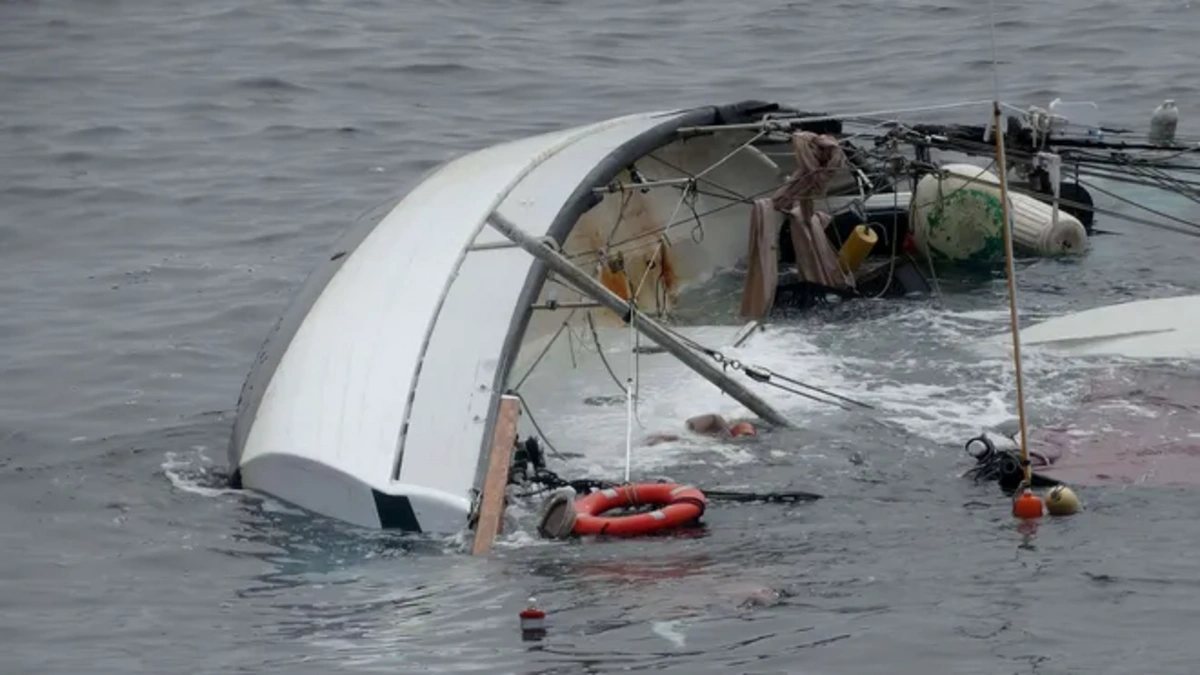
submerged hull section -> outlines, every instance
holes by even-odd
[[[1200,359],[1200,295],[1192,295],[1136,301],[1100,307],[1055,318],[1023,329],[1020,334],[1022,345],[1074,356],[1097,356],[1102,355],[1144,359]],[[997,350],[1010,348],[1008,334],[990,337],[985,346]]]
[[[229,455],[236,482],[306,509],[364,527],[450,533],[465,528],[482,471],[481,456],[490,443],[498,402],[522,346],[545,337],[544,331],[562,322],[560,311],[534,312],[531,307],[545,294],[546,268],[485,225],[490,214],[496,210],[534,237],[551,237],[569,248],[577,222],[599,203],[594,191],[615,179],[632,163],[676,140],[678,127],[750,118],[763,103],[639,114],[499,145],[453,160],[426,177],[379,224],[350,233],[307,282],[263,348],[242,391]],[[714,262],[737,262],[739,229],[730,225],[716,248],[698,247],[678,261],[684,278],[700,278]],[[712,250],[724,251],[726,260],[705,260]]]
[[[1131,370],[1096,380],[1078,410],[1066,419],[1031,432],[1032,450],[1040,451],[1053,459],[1052,465],[1035,467],[1038,473],[1072,485],[1200,486],[1200,379],[1168,369],[1158,370]]]

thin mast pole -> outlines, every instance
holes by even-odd
[[[1020,454],[1024,477],[1024,486],[1029,487],[1032,481],[1031,468],[1028,456],[1027,427],[1024,403],[1023,376],[1021,362],[1019,326],[1016,293],[1012,222],[1010,218],[1004,136],[1001,124],[999,81],[993,0],[988,2],[993,64],[993,81],[994,89],[992,131],[995,141],[996,158],[999,177],[999,186],[1003,225],[1002,229],[1006,263],[1006,276],[1009,304],[1018,413],[1020,432]]]

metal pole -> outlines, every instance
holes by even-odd
[[[610,186],[599,187],[593,188],[593,193],[600,195],[625,191],[642,190],[653,188],[675,186],[685,184],[694,179],[690,176],[685,178],[676,178],[652,181],[641,183],[620,184],[616,187]]]
[[[729,377],[721,370],[680,342],[649,316],[639,313],[633,324],[638,331],[662,347],[690,368],[744,405],[765,421],[784,428],[793,426],[786,418],[750,391]],[[518,226],[495,210],[488,219],[490,225],[532,255],[542,261],[584,293],[628,321],[637,310],[573,264],[564,256],[522,230]]]

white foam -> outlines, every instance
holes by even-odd
[[[205,497],[217,497],[221,496],[239,494],[239,491],[231,488],[216,488],[203,485],[193,476],[187,475],[188,472],[201,472],[204,468],[198,468],[198,464],[203,464],[211,466],[211,460],[204,455],[205,446],[193,446],[194,454],[187,457],[181,457],[173,452],[167,452],[161,467],[165,475],[175,488],[193,494]]]
[[[682,620],[671,620],[669,621],[655,621],[651,622],[651,629],[657,635],[663,638],[677,648],[681,649],[686,646],[686,636],[680,629],[684,624]]]

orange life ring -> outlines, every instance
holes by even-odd
[[[577,535],[638,536],[683,525],[698,518],[704,513],[707,501],[705,495],[694,486],[663,483],[631,484],[596,491],[575,501],[576,520],[572,532]],[[605,517],[600,514],[615,508],[645,505],[662,505],[658,510],[617,517]]]

